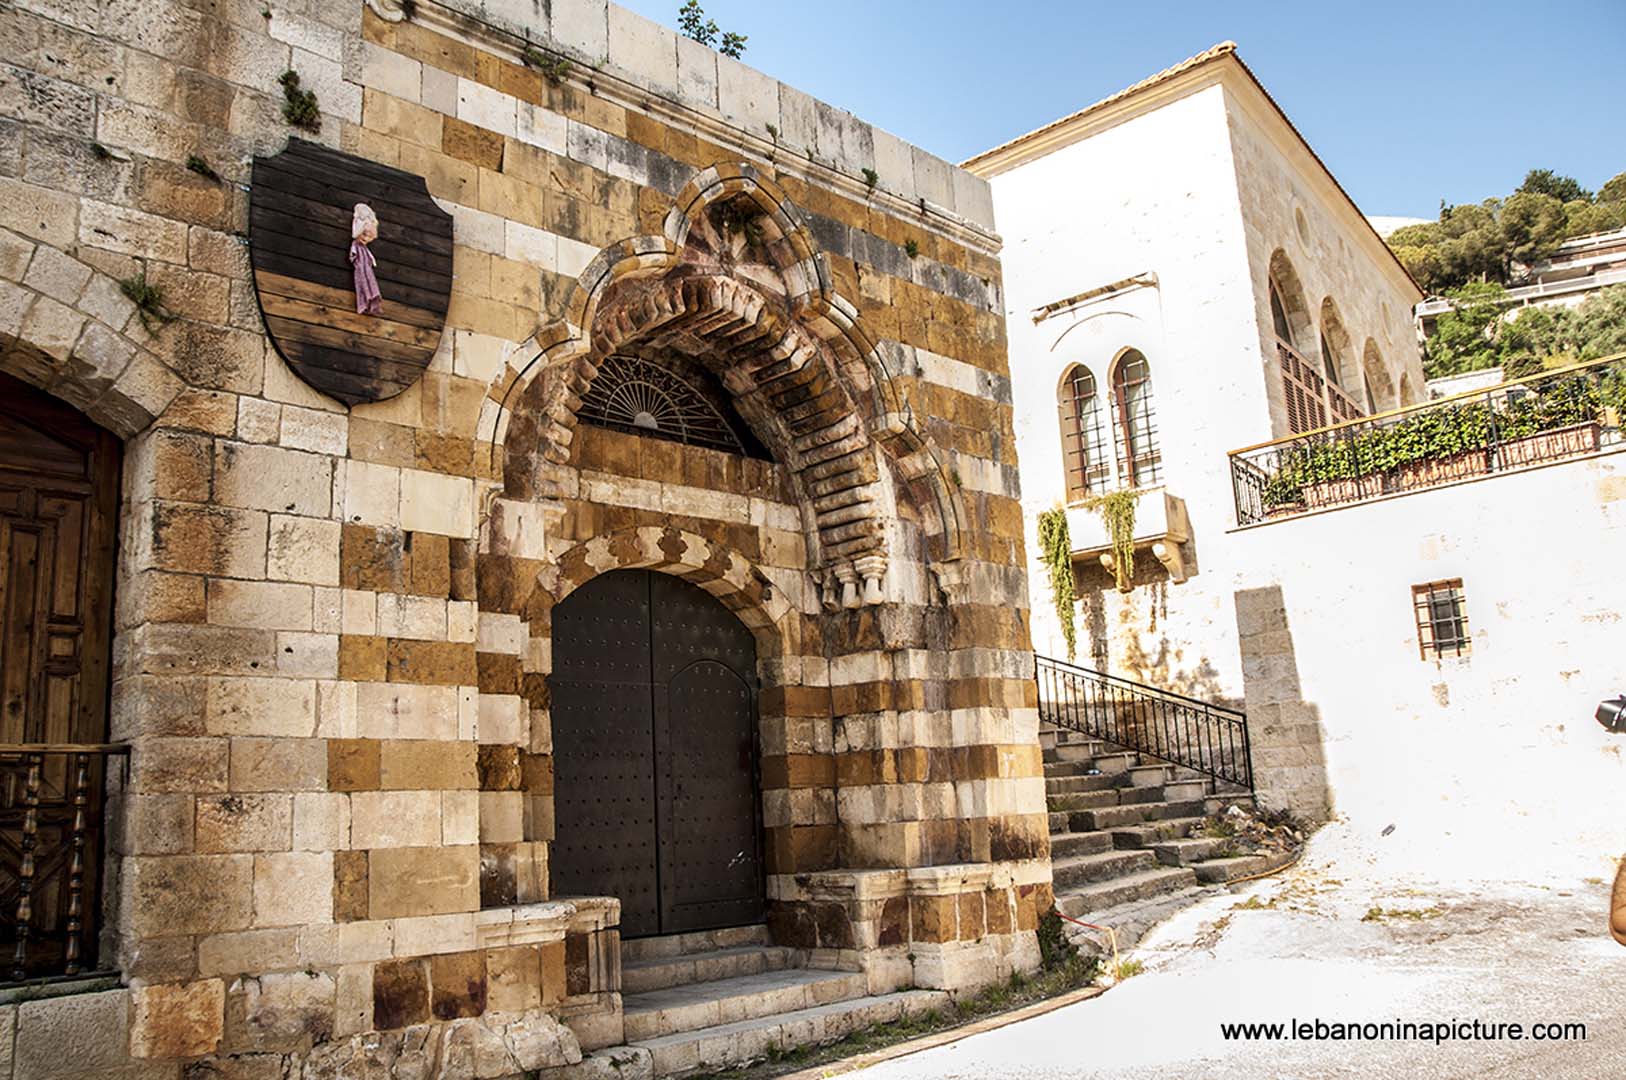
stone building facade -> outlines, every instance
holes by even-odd
[[[493,1076],[576,1064],[585,1052],[622,1043],[619,939],[623,897],[607,887],[564,899],[552,884],[557,792],[584,792],[554,734],[555,661],[573,646],[554,633],[578,589],[617,573],[653,571],[698,587],[754,645],[754,745],[761,912],[772,938],[811,966],[863,973],[869,992],[974,987],[1036,965],[1035,920],[1049,905],[1049,868],[997,237],[986,183],[840,111],[601,0],[440,4],[23,1],[0,10],[0,367],[17,389],[71,406],[122,442],[107,735],[129,758],[109,767],[99,966],[119,973],[122,989],[6,1007],[0,1025],[16,1076]],[[293,135],[419,177],[453,219],[452,282],[438,347],[422,378],[388,399],[348,407],[301,382],[271,339],[250,263],[251,158],[277,155]],[[726,450],[592,412],[615,377],[677,371],[738,440]],[[291,69],[317,98],[319,132],[290,128],[278,77]],[[128,281],[161,289],[161,303],[137,308]]]

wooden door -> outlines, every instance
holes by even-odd
[[[102,791],[101,757],[38,751],[42,745],[106,743],[113,577],[120,447],[116,439],[68,406],[12,378],[0,374],[0,922],[7,946],[16,942],[19,899],[28,896],[30,942],[14,968],[30,975],[55,973],[65,954],[63,935],[70,931],[83,943],[74,949],[81,961],[94,956]],[[24,838],[29,799],[37,800],[34,833]],[[82,811],[84,828],[73,826]]]
[[[554,671],[550,681],[555,769],[555,836],[549,859],[553,895],[614,895],[622,902],[621,932],[627,938],[760,922],[765,909],[756,728],[755,643],[748,629],[716,599],[693,585],[655,571],[623,570],[602,575],[578,589],[553,614]]]

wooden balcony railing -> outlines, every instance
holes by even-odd
[[[1399,494],[1496,473],[1529,468],[1597,452],[1623,443],[1622,417],[1626,415],[1626,357],[1625,353],[1417,406],[1336,424],[1230,453],[1237,522],[1242,525]]]
[[[127,760],[128,746],[107,744],[0,744],[0,924],[11,959],[0,985],[91,973],[98,970],[106,772],[111,759]]]

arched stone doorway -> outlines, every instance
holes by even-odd
[[[66,403],[0,373],[0,775],[6,793],[0,805],[0,939],[12,978],[79,972],[97,968],[104,758],[96,747],[108,741],[109,670],[121,447],[118,439]]]
[[[752,632],[718,600],[692,583],[648,569],[619,569],[597,576],[576,590],[553,610],[554,669],[549,679],[555,776],[554,807],[556,830],[550,873],[554,895],[611,895],[621,900],[621,933],[628,938],[758,923],[766,912],[756,697],[756,643]]]

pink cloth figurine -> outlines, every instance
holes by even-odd
[[[349,256],[353,269],[357,313],[377,315],[381,312],[381,295],[375,273],[376,259],[368,245],[378,234],[378,220],[374,211],[365,203],[357,203],[354,209],[352,228],[352,243],[349,250]]]

